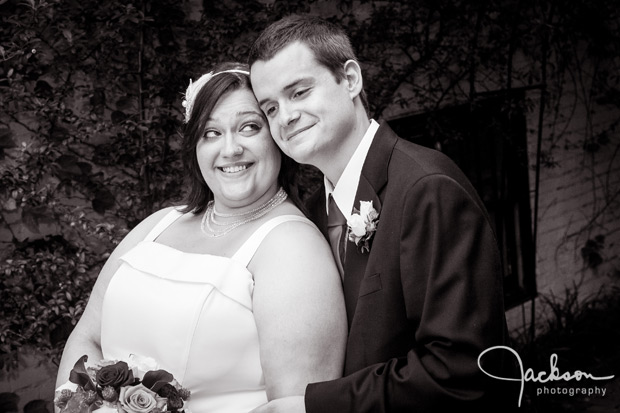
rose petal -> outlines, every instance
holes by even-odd
[[[364,235],[366,231],[366,225],[363,218],[357,214],[353,214],[347,221],[348,226],[349,226],[351,231],[354,235],[359,237]]]
[[[156,407],[160,404],[156,394],[145,387],[141,384],[129,387],[122,387],[119,401],[123,409],[124,410],[130,413],[147,413],[155,407]]]
[[[373,205],[373,201],[360,201],[360,215],[363,217],[367,217],[373,208],[372,203]]]

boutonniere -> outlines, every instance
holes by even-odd
[[[348,239],[356,244],[361,253],[370,252],[369,242],[376,231],[379,220],[379,215],[373,207],[373,201],[360,201],[360,209],[358,210],[354,208],[354,212],[347,221],[349,231],[348,232]]]

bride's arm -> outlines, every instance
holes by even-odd
[[[342,377],[347,330],[346,314],[340,278],[328,243],[317,229],[303,222],[289,222],[277,226],[263,242],[249,266],[254,275],[255,281],[253,304],[260,344],[261,363],[263,368],[269,400],[294,395],[304,395],[306,386],[310,382],[324,381]]]
[[[101,326],[101,311],[104,295],[110,280],[120,265],[119,258],[132,248],[147,235],[150,230],[170,209],[166,208],[155,213],[148,217],[139,224],[119,243],[105,263],[96,281],[83,314],[70,335],[65,346],[59,366],[56,382],[56,388],[68,381],[69,374],[75,363],[81,356],[87,355],[91,363],[102,359],[100,340]]]

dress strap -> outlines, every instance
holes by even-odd
[[[315,225],[308,219],[304,217],[296,215],[282,215],[273,218],[261,225],[244,243],[231,258],[233,260],[247,267],[264,238],[277,226],[283,223],[294,221],[304,222],[313,226]]]
[[[183,207],[174,207],[158,222],[154,226],[144,239],[144,241],[153,241],[169,226],[184,214],[178,210]]]

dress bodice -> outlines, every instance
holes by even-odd
[[[187,253],[156,242],[157,236],[183,214],[173,209],[153,229],[146,238],[121,257],[121,265],[110,282],[103,300],[101,341],[104,359],[125,359],[131,354],[152,357],[192,393],[189,406],[192,413],[211,412],[246,412],[267,401],[263,374],[260,362],[258,334],[252,310],[253,278],[247,266],[264,237],[279,224],[290,221],[303,221],[313,225],[305,218],[292,215],[281,216],[271,219],[258,228],[231,258],[206,254]]]

